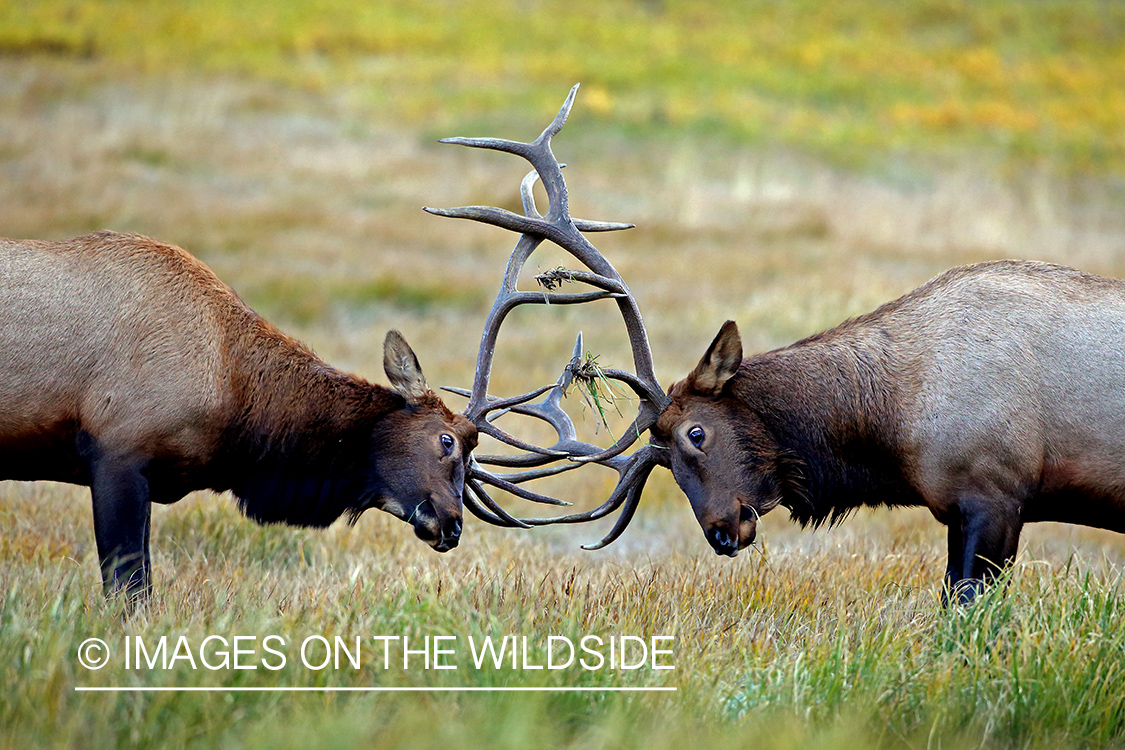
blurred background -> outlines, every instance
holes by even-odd
[[[748,353],[781,346],[895,298],[951,265],[1005,257],[1052,260],[1102,274],[1125,275],[1125,5],[1112,2],[961,2],[949,0],[818,2],[680,1],[376,2],[348,0],[210,0],[189,3],[10,0],[0,3],[0,235],[59,239],[103,228],[144,233],[182,245],[207,263],[257,310],[339,367],[382,382],[380,347],[386,329],[399,327],[414,345],[432,384],[469,385],[482,323],[515,238],[504,231],[425,215],[420,207],[489,204],[518,210],[518,183],[528,167],[515,157],[437,144],[446,135],[492,135],[530,141],[548,123],[575,81],[582,84],[570,122],[554,143],[567,168],[574,216],[636,223],[636,230],[592,238],[633,288],[648,324],[659,377],[665,386],[688,372],[725,318],[738,320]],[[608,304],[517,311],[502,332],[492,390],[507,396],[556,379],[579,330],[602,366],[629,365],[623,325]],[[686,549],[708,554],[683,498],[662,472],[648,493],[637,528],[684,530]],[[615,476],[596,468],[547,487],[585,504],[605,496]],[[1031,534],[1031,555],[1059,540],[1063,552],[1086,531]],[[574,398],[569,406],[589,439],[609,439],[587,408]],[[544,247],[529,265],[527,276],[569,262],[561,253]],[[923,511],[911,517],[940,557],[943,533]],[[779,517],[765,528],[766,542],[805,539]],[[660,547],[639,531],[633,543],[651,551]],[[1094,536],[1098,544],[1117,551],[1116,535]]]
[[[405,332],[433,385],[469,386],[482,326],[516,237],[499,229],[426,215],[421,206],[498,205],[515,211],[526,164],[512,156],[437,144],[439,137],[489,135],[530,141],[551,121],[572,85],[582,83],[572,115],[553,145],[566,170],[575,217],[636,223],[634,230],[591,237],[633,289],[648,326],[658,375],[665,388],[690,370],[725,319],[738,320],[747,354],[782,346],[893,299],[952,265],[1009,257],[1049,260],[1125,277],[1125,4],[1107,0],[775,0],[466,0],[0,0],[0,236],[56,239],[105,228],[142,233],[179,244],[205,261],[253,307],[336,366],[382,383],[381,342],[389,327]],[[910,746],[1099,747],[1120,745],[1125,728],[1120,585],[1125,536],[1045,523],[1025,530],[1012,587],[966,612],[938,607],[946,534],[924,509],[862,512],[832,530],[799,530],[779,511],[762,520],[758,544],[734,560],[714,556],[668,472],[656,472],[630,530],[605,552],[579,552],[609,525],[513,532],[470,521],[457,551],[436,556],[400,522],[380,512],[322,531],[260,526],[241,518],[231,500],[206,493],[152,513],[156,592],[147,608],[127,619],[101,598],[87,489],[59,485],[3,483],[0,501],[0,747],[238,747],[645,747],[811,747]],[[103,633],[136,633],[337,633],[486,634],[675,633],[677,669],[667,675],[482,672],[224,674],[77,669],[76,644]],[[517,310],[501,332],[492,392],[516,394],[557,379],[579,330],[601,366],[629,366],[624,328],[612,304]],[[161,693],[157,696],[75,694],[74,685],[274,685],[674,685],[680,692],[628,699],[622,695],[345,697]],[[545,488],[586,508],[608,494],[616,476],[596,467],[557,478]],[[600,429],[589,406],[567,399],[584,437],[606,444],[633,416],[630,403]],[[533,274],[573,262],[546,246],[529,262],[522,287],[534,290]],[[548,439],[528,425],[510,424],[520,435]],[[505,497],[514,513],[541,511]]]

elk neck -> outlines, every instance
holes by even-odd
[[[406,402],[395,392],[332,368],[299,342],[287,337],[254,314],[250,333],[231,342],[232,416],[226,440],[225,482],[238,498],[245,515],[259,521],[324,528],[345,513],[354,521],[362,511],[372,478],[367,460],[372,447],[372,434],[377,423]]]
[[[902,506],[923,504],[922,497],[903,474],[900,407],[904,385],[893,364],[893,345],[881,329],[846,325],[781,349],[747,358],[731,384],[733,395],[751,408],[772,436],[777,448],[775,479],[781,491],[781,504],[789,509],[793,519],[803,525],[834,524],[860,506]]]

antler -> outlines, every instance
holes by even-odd
[[[551,151],[551,139],[565,124],[578,89],[575,84],[555,119],[533,143],[487,138],[449,138],[440,142],[513,153],[526,159],[535,169],[520,183],[524,216],[495,207],[474,206],[450,209],[423,209],[436,215],[475,220],[521,233],[508,262],[501,288],[484,326],[472,390],[446,388],[470,399],[464,414],[477,425],[479,431],[523,452],[518,454],[475,456],[469,462],[464,499],[466,507],[484,521],[498,525],[526,527],[556,523],[575,523],[601,518],[624,506],[615,526],[601,542],[583,547],[595,550],[617,539],[631,519],[651,470],[667,461],[656,446],[645,446],[628,456],[623,453],[653,424],[669,400],[655,377],[647,335],[635,298],[613,266],[581,233],[631,229],[631,224],[577,220],[569,215],[568,195],[560,164]],[[577,304],[604,299],[615,299],[625,323],[634,360],[635,373],[609,368],[599,370],[599,376],[626,384],[640,399],[636,419],[615,443],[606,449],[578,440],[573,423],[559,403],[574,380],[590,377],[582,369],[583,339],[579,332],[572,358],[557,381],[520,396],[501,399],[487,394],[499,328],[510,311],[523,304]],[[596,463],[617,469],[620,480],[608,499],[594,510],[549,518],[515,518],[498,505],[483,488],[488,484],[530,501],[558,505],[570,504],[526,489],[522,483],[571,470],[587,463]],[[590,270],[563,270],[537,276],[545,291],[522,292],[517,289],[518,277],[533,252],[545,239],[552,241]],[[509,411],[549,423],[559,438],[551,447],[538,446],[521,440],[496,426],[492,420]],[[542,181],[550,202],[546,216],[537,212],[532,189],[537,178]],[[559,280],[583,282],[596,291],[565,294],[552,291]],[[522,469],[511,473],[493,473],[483,465]]]

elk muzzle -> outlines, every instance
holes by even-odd
[[[756,536],[757,512],[747,501],[739,499],[737,505],[737,514],[728,514],[724,517],[705,515],[699,519],[707,540],[717,554],[733,557],[741,550],[752,544]]]
[[[463,526],[460,510],[451,513],[439,511],[437,506],[432,499],[428,499],[417,507],[413,515],[409,520],[417,537],[428,544],[437,552],[446,552],[458,546]]]

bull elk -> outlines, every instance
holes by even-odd
[[[518,455],[480,456],[470,461],[465,507],[494,524],[518,526],[589,521],[622,509],[616,524],[594,550],[617,539],[634,516],[646,479],[657,464],[668,467],[687,496],[709,543],[718,554],[733,556],[754,541],[760,516],[781,505],[801,524],[835,523],[860,506],[926,506],[948,529],[947,594],[971,601],[988,579],[1013,560],[1023,523],[1058,520],[1125,532],[1125,283],[1045,263],[1001,261],[954,269],[873,312],[779,350],[744,358],[736,324],[726,322],[694,371],[665,394],[657,382],[638,306],[622,279],[581,233],[630,227],[570,218],[566,187],[549,145],[568,115],[577,86],[550,127],[532,144],[490,139],[449,139],[452,143],[511,152],[529,160],[536,169],[523,182],[524,216],[488,206],[436,211],[442,215],[486,222],[521,233],[482,339],[476,378],[466,414],[481,431],[523,451]],[[641,400],[637,420],[615,445],[605,451],[575,440],[573,426],[558,404],[580,371],[581,338],[559,382],[518,397],[499,399],[486,394],[493,352],[500,323],[516,305],[543,302],[576,303],[609,297],[617,300],[629,333],[637,373],[605,371],[630,387]],[[515,519],[487,496],[484,483],[532,500],[550,501],[519,484],[591,462],[614,466],[621,477],[609,499],[591,511],[549,518]],[[567,272],[567,278],[593,285],[597,291],[569,295],[518,291],[514,283],[530,254],[545,239],[552,240],[591,270]],[[549,448],[525,443],[493,425],[490,414],[509,410],[545,420],[558,430],[559,441]],[[541,178],[550,200],[550,212],[540,217],[530,193],[535,179]],[[623,453],[647,429],[652,441],[628,457]],[[485,463],[524,469],[499,476],[483,469]]]
[[[105,590],[138,595],[150,590],[150,503],[172,504],[192,490],[232,491],[245,514],[258,521],[324,528],[343,514],[353,521],[367,508],[380,508],[412,524],[416,535],[439,552],[456,547],[462,527],[461,508],[465,464],[478,436],[472,422],[451,412],[428,387],[415,355],[399,332],[389,332],[384,344],[384,366],[393,390],[336,370],[254,313],[204,264],[180,248],[137,235],[101,232],[62,242],[0,240],[0,287],[5,297],[0,326],[0,479],[64,481],[91,487],[96,544]]]
[[[872,312],[784,348],[744,359],[737,326],[727,321],[690,375],[670,388],[671,403],[653,428],[654,441],[667,446],[672,471],[715,552],[732,556],[753,542],[759,517],[781,505],[801,524],[834,523],[859,506],[924,506],[949,530],[945,594],[969,602],[986,582],[1014,560],[1023,524],[1054,520],[1125,532],[1125,283],[1038,261],[995,261],[952,269]]]

